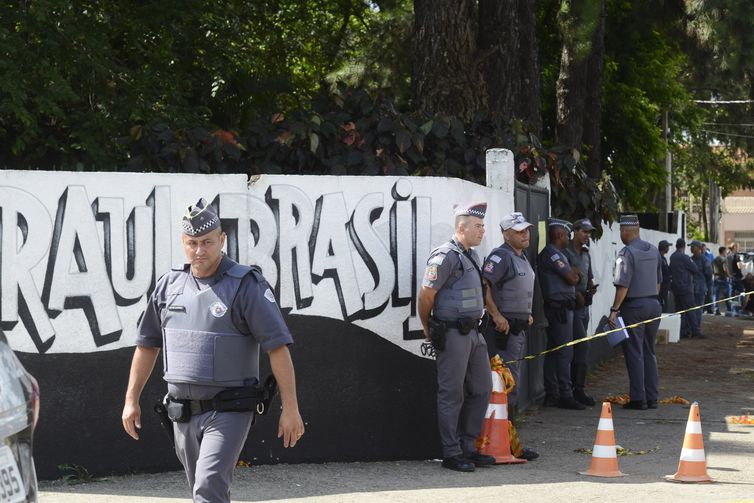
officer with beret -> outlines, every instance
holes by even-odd
[[[141,424],[140,396],[162,348],[164,372],[168,393],[163,403],[171,420],[176,454],[184,467],[195,502],[229,502],[232,474],[252,423],[259,395],[259,348],[268,354],[272,370],[279,386],[282,404],[278,433],[285,447],[294,447],[305,431],[298,409],[293,365],[288,347],[293,341],[270,287],[257,267],[238,264],[222,253],[226,237],[217,215],[203,198],[189,207],[182,220],[182,243],[188,263],[173,269],[159,279],[140,320],[122,418],[124,430],[137,441]]]
[[[491,370],[484,338],[479,332],[478,325],[484,309],[484,298],[479,259],[472,247],[479,245],[484,235],[485,202],[463,206],[455,205],[455,234],[450,240],[432,251],[428,259],[418,300],[420,317],[427,341],[431,340],[436,350],[437,378],[437,416],[443,456],[442,467],[463,472],[473,472],[477,466],[494,464],[496,458],[480,454],[477,449],[476,440],[480,435],[491,392]]]
[[[631,214],[620,216],[620,230],[621,240],[625,246],[620,251],[616,259],[614,282],[616,290],[613,304],[610,310],[610,322],[615,325],[619,313],[626,326],[659,317],[661,310],[658,294],[662,279],[661,266],[661,256],[657,248],[640,238],[640,230],[638,216]],[[656,320],[649,323],[643,323],[628,329],[629,337],[622,345],[630,382],[630,401],[623,408],[642,410],[649,408],[657,408],[658,392],[658,373],[655,352],[655,340],[660,321]]]
[[[503,217],[500,226],[504,240],[503,244],[491,251],[484,263],[482,273],[486,288],[485,306],[492,323],[488,324],[484,334],[490,359],[499,353],[501,358],[505,361],[517,386],[508,394],[509,417],[516,417],[514,412],[517,402],[520,374],[520,361],[514,361],[523,358],[526,344],[527,329],[533,323],[532,310],[535,275],[525,253],[530,241],[530,228],[534,224],[528,223],[521,212],[514,212]],[[531,449],[524,449],[521,458],[529,460],[535,459],[540,455]]]
[[[593,281],[593,273],[589,251],[589,244],[594,227],[588,217],[574,221],[573,226],[573,236],[566,250],[566,254],[572,267],[576,267],[581,272],[579,282],[575,285],[576,293],[576,307],[574,311],[573,330],[573,340],[581,339],[587,336],[587,331],[589,323],[589,307],[592,303],[592,298],[596,291],[597,286]],[[576,400],[587,406],[595,406],[595,400],[585,392],[585,384],[588,367],[587,362],[589,343],[583,342],[573,346],[573,361],[571,365],[571,377],[573,385],[573,395]]]
[[[680,338],[701,337],[700,326],[696,323],[695,310],[687,311],[694,306],[694,278],[699,271],[696,265],[685,252],[686,243],[683,238],[678,238],[676,242],[676,250],[671,256],[669,262],[672,277],[671,288],[674,297],[677,310],[682,311],[681,318]]]
[[[538,271],[544,303],[544,311],[548,324],[547,331],[548,349],[563,345],[573,340],[573,317],[576,304],[575,285],[579,283],[581,273],[578,269],[571,266],[565,253],[568,243],[571,230],[571,223],[560,219],[552,218],[547,220],[547,225],[549,242],[538,256]],[[573,347],[568,346],[545,355],[544,370],[545,398],[544,405],[569,409],[582,410],[586,407],[574,398],[571,377],[571,365],[573,358]]]

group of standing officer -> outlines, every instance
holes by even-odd
[[[485,202],[468,206],[457,206],[455,210],[455,234],[451,240],[432,251],[428,260],[419,297],[419,315],[424,327],[425,337],[436,349],[438,374],[437,411],[443,454],[443,467],[460,471],[473,471],[475,467],[494,462],[476,450],[476,439],[480,433],[491,387],[489,358],[498,354],[506,362],[516,384],[520,379],[520,361],[524,355],[528,327],[533,323],[532,314],[535,274],[525,252],[529,246],[531,225],[519,211],[504,216],[500,223],[503,243],[491,251],[480,268],[478,258],[472,248],[480,243],[484,232]],[[586,336],[591,300],[596,291],[588,246],[594,228],[588,219],[580,219],[573,225],[561,219],[547,219],[548,243],[538,257],[538,267],[548,326],[548,347],[552,348]],[[577,350],[567,347],[548,354],[545,361],[546,405],[582,410],[595,402],[585,391],[588,344],[580,343]],[[511,409],[515,410],[519,395],[515,387],[508,398]],[[524,448],[522,458],[535,459],[539,454]],[[478,327],[485,310],[489,318],[480,331]]]
[[[225,240],[219,217],[202,198],[183,217],[181,238],[188,263],[160,277],[140,321],[122,417],[124,430],[136,440],[141,426],[140,396],[161,351],[168,393],[161,404],[178,458],[184,466],[194,501],[229,502],[233,469],[264,396],[259,377],[259,349],[268,353],[283,403],[278,432],[285,447],[293,447],[305,431],[296,399],[294,370],[288,347],[293,342],[271,289],[258,268],[237,264],[222,252]],[[498,353],[508,363],[514,380],[518,383],[528,327],[532,324],[535,273],[524,252],[529,246],[531,225],[520,212],[505,215],[500,224],[503,242],[481,262],[473,248],[481,243],[485,230],[486,202],[455,207],[454,237],[430,253],[417,302],[425,338],[435,346],[437,370],[437,417],[445,468],[465,472],[496,462],[494,458],[480,453],[476,446],[491,393],[490,358]],[[537,258],[546,319],[549,349],[586,336],[591,300],[596,290],[588,249],[593,226],[587,218],[573,224],[559,219],[547,219],[548,242]],[[659,315],[658,291],[662,258],[657,249],[640,239],[638,219],[633,215],[621,217],[621,238],[626,246],[618,255],[615,278],[616,294],[611,313],[611,322],[620,311],[627,324]],[[595,402],[585,391],[587,343],[580,343],[575,351],[569,346],[547,354],[545,362],[546,405],[579,410]],[[658,322],[636,327],[624,348],[631,385],[631,408],[656,407],[658,383],[654,344]],[[485,309],[490,318],[486,328],[479,328]],[[534,460],[539,454],[526,448],[523,457]],[[514,407],[518,396],[514,390],[509,400]]]

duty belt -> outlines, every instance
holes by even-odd
[[[455,329],[459,331],[462,335],[466,335],[473,329],[478,328],[480,319],[476,318],[462,318],[462,319],[450,321],[438,320],[445,325],[447,329]]]

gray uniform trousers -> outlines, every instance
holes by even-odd
[[[496,335],[501,333],[496,331],[494,323],[490,322],[484,335],[490,358],[494,357],[497,353],[504,362],[521,359],[524,355],[527,331],[523,330],[518,333],[514,334],[509,333],[506,337],[506,347],[502,350],[498,350],[496,346]],[[504,363],[510,371],[516,385],[512,391],[507,396],[508,404],[511,406],[517,403],[521,365],[520,360],[512,363]]]
[[[573,396],[571,376],[571,364],[573,357],[573,347],[569,346],[545,355],[544,368],[544,380],[545,390],[548,395],[566,398]],[[545,307],[545,313],[548,324],[546,331],[547,335],[548,349],[564,344],[573,340],[573,310],[568,309],[560,310]],[[561,316],[564,310],[565,315]]]
[[[693,320],[695,324],[697,334],[701,334],[701,325],[703,308],[699,308],[701,309],[696,309],[691,312]],[[695,306],[702,306],[705,302],[706,290],[694,290],[694,298]]]
[[[186,472],[189,485],[192,490],[194,503],[219,503],[230,502],[230,489],[233,471],[245,442],[252,422],[253,412],[223,412],[209,411],[192,417],[186,423],[174,423],[175,443],[175,451]]]
[[[573,331],[572,340],[582,339],[587,336],[587,330],[589,322],[589,307],[585,306],[574,310]],[[583,342],[573,346],[573,363],[579,365],[586,365],[588,356],[589,342]]]
[[[655,351],[655,341],[660,322],[660,320],[650,322],[628,329],[629,337],[622,345],[630,382],[630,401],[658,401],[658,372]],[[636,300],[626,299],[622,304],[620,313],[625,324],[629,325],[660,316],[661,312],[661,306],[657,298],[641,298]]]
[[[700,334],[699,326],[697,326],[694,314],[695,311],[688,311],[681,314],[681,320],[680,337],[685,338],[691,336],[696,336]],[[688,291],[686,292],[674,292],[674,296],[676,305],[676,310],[681,311],[694,306],[694,297],[693,292]]]
[[[475,329],[464,336],[455,329],[448,329],[446,337],[446,349],[438,352],[436,357],[438,386],[437,397],[437,407],[438,425],[444,458],[476,452],[476,441],[481,433],[482,425],[489,402],[492,384],[491,370],[484,338]]]

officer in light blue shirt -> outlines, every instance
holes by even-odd
[[[195,204],[189,207],[182,221],[182,242],[188,263],[172,270],[160,278],[140,320],[122,418],[123,426],[129,435],[138,441],[141,424],[140,395],[162,349],[164,376],[168,389],[165,406],[172,421],[175,451],[185,470],[194,502],[229,502],[232,475],[250,428],[256,408],[253,402],[259,380],[259,349],[268,354],[272,371],[278,382],[282,404],[278,433],[285,447],[293,447],[304,433],[304,426],[297,405],[294,371],[288,347],[293,342],[271,289],[258,268],[238,264],[222,253],[226,235],[221,229],[219,217],[203,198]],[[243,402],[232,397],[249,398]]]
[[[629,338],[622,343],[630,384],[630,400],[623,408],[642,410],[649,408],[657,408],[658,398],[658,372],[655,351],[655,340],[660,321],[661,309],[658,295],[662,277],[660,252],[655,246],[641,239],[638,215],[629,214],[620,216],[620,235],[625,247],[621,249],[616,260],[614,280],[616,291],[613,304],[610,310],[610,320],[614,325],[619,314],[626,325],[641,324],[632,328],[628,328]],[[648,320],[655,320],[648,323],[639,323]]]
[[[489,465],[495,463],[495,458],[481,454],[475,442],[480,435],[492,388],[491,369],[484,338],[477,328],[484,309],[484,300],[479,257],[472,247],[479,246],[484,235],[484,220],[487,203],[470,204],[454,206],[455,222],[455,234],[450,240],[432,251],[428,259],[418,301],[418,310],[427,340],[432,340],[436,350],[437,378],[437,418],[443,456],[442,467],[461,472],[473,472],[476,466]]]

